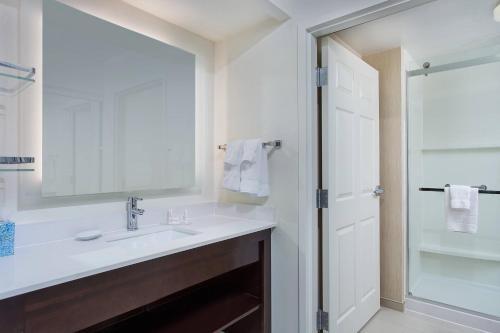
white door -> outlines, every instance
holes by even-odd
[[[337,333],[356,332],[377,312],[380,306],[379,229],[379,197],[373,193],[379,182],[379,127],[378,72],[333,39],[327,37],[322,39],[322,67],[328,67],[328,84],[322,88],[322,129],[323,155],[322,159],[323,187],[329,189],[328,209],[324,209],[325,232],[324,247],[324,292],[325,308],[329,313],[329,331]]]

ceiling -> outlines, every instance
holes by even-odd
[[[133,6],[192,32],[212,41],[221,41],[245,31],[255,28],[263,24],[269,24],[269,22],[274,22],[279,23],[289,18],[286,14],[268,0],[121,0]]]
[[[498,0],[438,0],[433,2],[390,16],[339,32],[338,36],[360,54],[365,55],[392,48],[402,45],[416,61],[425,61],[435,58],[443,57],[447,54],[468,51],[473,48],[487,47],[493,44],[500,46],[500,23],[493,21],[493,10]]]
[[[333,18],[341,17],[377,4],[384,2],[384,0],[270,0],[280,8],[289,14],[289,16],[301,22],[306,27],[310,27],[329,21]],[[391,0],[394,2],[401,1],[403,0]],[[254,1],[252,0],[242,0],[245,1]]]

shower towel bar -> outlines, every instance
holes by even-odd
[[[482,185],[478,186],[471,186],[480,190],[478,192],[482,194],[500,194],[500,191],[497,191],[487,190],[487,186],[485,185]],[[444,192],[444,188],[431,188],[423,187],[418,189],[420,190],[418,191],[429,192]],[[451,185],[447,184],[446,183],[445,187],[449,187]]]
[[[274,149],[280,149],[282,145],[282,141],[280,140],[272,140],[274,141],[263,142],[262,145],[264,147],[271,147]],[[225,150],[227,149],[227,145],[225,144],[221,144],[223,145],[219,145],[216,147],[220,150]]]

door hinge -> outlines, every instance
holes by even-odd
[[[319,208],[328,208],[328,190],[324,189],[317,189],[316,192],[316,207]]]
[[[319,67],[317,68],[316,69],[316,83],[317,87],[319,87],[326,86],[328,83],[328,68],[326,67]]]
[[[317,329],[318,331],[323,330],[329,330],[329,323],[328,312],[326,312],[322,310],[318,310],[317,313]]]

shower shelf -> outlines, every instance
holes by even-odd
[[[485,252],[471,251],[448,247],[437,245],[425,244],[421,244],[419,250],[421,252],[458,257],[473,259],[477,259],[481,260],[490,261],[500,262],[500,254],[491,253]]]
[[[422,152],[433,151],[457,150],[474,150],[495,149],[500,149],[500,144],[480,144],[476,145],[472,145],[454,146],[437,146],[433,147],[431,146],[427,147],[423,147],[420,149]]]

